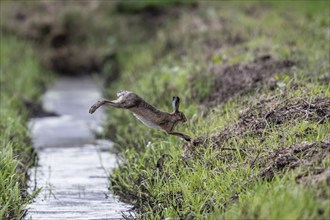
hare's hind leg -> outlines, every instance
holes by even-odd
[[[184,139],[185,140],[189,142],[191,141],[191,138],[187,135],[183,133],[172,131],[167,131],[168,134],[172,135],[177,136]]]
[[[97,101],[95,104],[90,107],[89,112],[91,114],[92,114],[100,107],[105,104],[109,104],[113,107],[120,108],[124,108],[123,103],[118,100],[114,100],[112,101],[104,99],[100,99],[102,100]]]

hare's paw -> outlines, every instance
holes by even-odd
[[[101,106],[101,102],[99,101],[97,102],[93,105],[90,107],[89,112],[91,114],[92,114]]]
[[[94,105],[90,107],[89,112],[91,114],[93,114],[96,110],[98,107],[95,105]]]

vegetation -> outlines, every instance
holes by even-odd
[[[171,97],[178,94],[182,100],[181,110],[187,115],[188,123],[178,128],[195,138],[190,145],[176,138],[146,127],[132,117],[129,112],[113,109],[109,110],[110,125],[107,133],[117,142],[122,163],[111,176],[112,189],[123,198],[135,205],[139,218],[212,218],[239,219],[248,218],[259,219],[272,218],[313,219],[317,218],[326,219],[330,217],[328,172],[330,158],[329,147],[329,110],[330,103],[329,76],[329,36],[326,31],[329,26],[329,2],[316,2],[280,4],[251,2],[241,4],[229,2],[213,3],[200,2],[196,9],[186,9],[176,18],[170,17],[155,29],[150,28],[136,22],[132,29],[142,32],[153,29],[148,38],[134,39],[120,48],[117,54],[121,72],[119,79],[109,87],[107,97],[113,97],[117,90],[129,89],[163,110],[171,110]]]
[[[293,1],[275,2],[271,1],[221,2],[171,0],[171,1],[128,3],[94,1],[90,3],[69,3],[65,6],[47,1],[34,4],[18,4],[5,12],[4,29],[39,42],[41,59],[45,65],[58,72],[76,74],[103,70],[106,78],[113,81],[105,92],[106,98],[113,98],[117,90],[132,90],[152,104],[165,111],[171,111],[171,100],[174,95],[180,96],[182,102],[180,107],[189,121],[177,128],[193,137],[191,144],[144,126],[127,111],[110,108],[106,135],[116,142],[121,163],[111,176],[112,190],[124,200],[133,204],[138,218],[227,219],[280,219],[328,219],[330,215],[329,169],[330,161],[330,86],[329,1]],[[19,217],[27,200],[21,192],[27,165],[31,163],[27,156],[31,153],[26,137],[26,112],[19,99],[34,99],[38,97],[41,74],[33,50],[15,38],[4,36],[1,40],[1,136],[1,166],[6,168],[1,180],[1,215]]]
[[[30,140],[28,136],[28,131],[26,126],[27,118],[27,110],[23,100],[38,100],[42,88],[39,86],[43,84],[42,77],[42,71],[40,68],[38,58],[32,48],[25,42],[11,35],[1,35],[1,49],[0,53],[1,73],[0,84],[1,88],[0,129],[0,166],[1,170],[0,175],[0,219],[20,219],[24,213],[24,209],[30,198],[26,191],[26,182],[28,167],[34,163],[34,155]]]

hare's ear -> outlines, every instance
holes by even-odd
[[[179,97],[175,96],[173,98],[172,104],[174,111],[174,112],[178,112],[179,111],[180,99]]]

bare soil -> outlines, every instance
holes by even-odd
[[[285,123],[290,123],[294,124],[300,121],[312,121],[320,123],[323,123],[330,120],[330,98],[321,95],[313,97],[290,97],[289,94],[284,94],[280,96],[265,97],[261,96],[256,103],[250,106],[244,111],[240,113],[238,121],[236,124],[226,127],[218,134],[210,137],[198,137],[193,140],[193,145],[198,146],[211,143],[213,146],[221,148],[222,144],[232,137],[236,137],[250,135],[257,135],[265,138],[273,125],[278,126]]]
[[[307,142],[297,143],[291,146],[283,146],[279,149],[272,151],[265,148],[260,158],[256,148],[242,147],[241,149],[229,148],[231,141],[235,141],[238,138],[246,136],[256,136],[261,143],[269,137],[274,126],[281,126],[288,123],[293,125],[302,121],[316,122],[320,124],[330,122],[330,98],[320,95],[313,97],[301,96],[303,97],[290,97],[290,91],[281,95],[266,97],[261,96],[255,104],[251,104],[246,110],[239,114],[239,118],[237,123],[226,127],[218,133],[209,137],[205,136],[198,137],[192,140],[192,144],[184,143],[184,159],[198,157],[208,145],[221,150],[217,157],[219,160],[232,161],[229,166],[235,166],[233,159],[239,149],[241,157],[246,158],[246,165],[252,167],[259,166],[261,170],[258,178],[268,179],[272,179],[275,175],[288,169],[294,169],[301,165],[307,169],[297,177],[297,182],[305,182],[311,179],[315,182],[321,180],[325,180],[330,183],[330,177],[327,169],[321,169],[315,170],[306,168],[312,168],[316,164],[320,164],[324,158],[330,156],[330,137],[321,142]],[[316,131],[309,127],[303,131],[295,134],[298,138]]]
[[[271,55],[265,55],[255,59],[252,63],[246,63],[248,64],[241,63],[223,67],[223,65],[214,65],[211,70],[214,80],[214,84],[209,96],[205,99],[203,104],[207,106],[213,106],[217,104],[227,102],[231,97],[242,95],[251,91],[256,88],[260,88],[263,83],[271,78],[275,74],[280,74],[285,72],[289,72],[290,68],[294,66],[295,62],[288,60],[278,60],[274,59]],[[274,85],[270,85],[270,87],[274,87]]]
[[[298,167],[302,165],[310,168],[300,174],[296,178],[298,182],[308,182],[308,175],[314,184],[315,183],[324,180],[326,180],[329,185],[330,183],[330,175],[329,168],[313,168],[317,164],[322,164],[323,159],[330,156],[330,138],[320,142],[321,143],[313,142],[307,142],[297,143],[293,145],[276,150],[272,153],[266,157],[262,158],[259,163],[259,167],[263,167],[259,175],[261,178],[270,180],[278,173],[286,169],[293,169]]]

